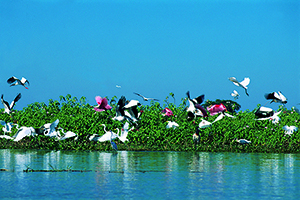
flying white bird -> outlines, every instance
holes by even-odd
[[[285,125],[286,126],[283,126],[284,131],[285,129],[285,135],[289,135],[293,134],[293,132],[298,130],[298,127],[294,126],[289,126]]]
[[[179,125],[175,122],[171,121],[167,121],[168,123],[166,127],[167,128],[171,128],[176,129]]]
[[[56,130],[56,128],[59,122],[59,119],[55,120],[54,122],[50,123],[48,123],[44,125],[40,128],[41,132],[46,136],[51,137],[58,137],[60,133],[58,133],[60,132]]]
[[[245,79],[241,82],[238,82],[236,78],[234,77],[230,77],[229,80],[231,81],[237,86],[244,88],[245,90],[246,95],[249,96],[248,92],[247,94],[247,88],[248,90],[247,86],[249,85],[250,81],[251,80],[247,77],[248,78],[243,78]]]
[[[25,78],[23,76],[21,80],[20,80],[17,78],[13,76],[14,77],[9,78],[7,81],[8,84],[12,84],[9,86],[14,86],[21,85],[25,87],[27,89],[29,88],[27,87],[26,86],[27,83],[29,86],[29,81]]]
[[[70,138],[75,137],[75,139],[76,141],[78,137],[76,133],[69,131],[65,132],[63,131],[65,130],[61,129],[63,134],[62,136],[59,132],[58,135],[56,138],[58,140],[64,140]]]
[[[155,101],[160,101],[158,99],[152,98],[148,98],[138,93],[134,93],[136,92],[133,93],[143,98],[144,101],[154,100]]]
[[[14,107],[16,102],[21,98],[21,93],[19,93],[11,103],[10,105],[8,102],[3,99],[3,95],[2,93],[1,100],[1,101],[3,105],[5,110],[4,113],[10,114],[12,111],[13,107]]]
[[[116,86],[117,88],[121,88],[121,86],[117,85]]]
[[[239,94],[235,89],[232,94],[231,92],[231,96],[234,97],[235,100],[239,98]]]
[[[272,99],[273,100],[269,103],[273,103],[271,102],[286,104],[287,102],[287,98],[279,91],[277,92],[269,93],[265,94],[265,98],[268,100]]]
[[[244,139],[236,139],[234,140],[240,144],[250,144],[251,142],[251,141]]]

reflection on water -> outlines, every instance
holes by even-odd
[[[0,153],[0,168],[10,170],[0,172],[1,189],[0,198],[7,198],[38,199],[47,197],[48,199],[65,198],[120,199],[134,198],[139,199],[159,198],[186,199],[240,199],[241,197],[250,199],[285,198],[297,199],[299,195],[300,155],[296,154],[262,154],[183,152],[133,152],[121,151],[117,153],[104,152],[67,151],[17,150],[2,149]],[[26,173],[22,171],[28,168],[48,170],[55,169],[92,170],[91,172],[38,172]]]

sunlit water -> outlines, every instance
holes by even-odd
[[[0,168],[10,171],[0,171],[0,199],[7,199],[15,198],[20,199],[271,199],[298,199],[300,194],[300,154],[261,154],[182,152],[133,152],[121,151],[117,153],[109,152],[41,151],[9,150],[0,150]],[[65,169],[78,170],[92,170],[88,172],[22,172],[28,168],[39,170]]]

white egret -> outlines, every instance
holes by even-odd
[[[298,127],[294,126],[289,126],[285,125],[286,126],[283,126],[284,131],[285,129],[285,135],[289,135],[294,134],[292,133],[298,130]]]
[[[1,120],[0,119],[0,124],[5,127],[2,128],[2,129],[4,133],[4,134],[9,133],[11,133],[11,131],[13,127],[13,126],[17,126],[15,127],[18,128],[18,124],[14,124],[10,122],[6,123],[5,121]]]
[[[245,79],[244,77],[244,80],[240,82],[238,81],[237,80],[235,77],[230,77],[229,80],[235,84],[237,86],[242,87],[245,91],[246,95],[249,96],[248,92],[247,94],[247,88],[248,90],[247,86],[248,86],[250,82],[250,78],[246,77]]]
[[[178,123],[171,121],[167,121],[168,123],[166,127],[167,128],[171,128],[175,129],[179,126]]]
[[[233,93],[231,93],[231,96],[234,97],[235,100],[239,98],[240,95],[239,94],[236,90],[233,90]]]
[[[236,139],[234,140],[240,144],[250,144],[251,142],[251,141],[244,139]]]

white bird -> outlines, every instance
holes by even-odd
[[[232,94],[231,92],[231,96],[234,97],[235,101],[237,98],[238,100],[239,94],[235,89]]]
[[[244,88],[245,90],[246,95],[249,96],[248,92],[247,94],[247,88],[248,90],[247,86],[248,86],[250,82],[250,78],[246,77],[248,78],[243,78],[245,79],[241,82],[238,82],[236,78],[234,77],[230,77],[229,80],[231,81],[237,86]]]
[[[212,123],[203,119],[202,120],[199,124],[199,128],[204,128],[208,127],[212,125]]]
[[[265,94],[265,98],[268,100],[272,99],[273,100],[269,103],[273,103],[271,102],[286,104],[287,102],[287,98],[279,91],[277,92],[269,93]]]
[[[59,122],[59,119],[55,120],[54,122],[45,124],[46,125],[43,125],[40,129],[45,136],[52,137],[58,137],[60,133],[58,133],[60,132],[56,130],[56,128]]]
[[[133,93],[143,98],[144,101],[154,100],[155,101],[160,101],[158,99],[152,98],[148,98],[138,93],[134,93],[136,92]]]
[[[128,141],[127,136],[129,131],[131,131],[135,128],[133,127],[129,129],[129,124],[130,123],[126,122],[121,130],[121,134],[118,138],[124,143],[126,142],[124,141]]]
[[[175,129],[179,126],[178,123],[171,121],[167,121],[168,123],[166,127],[167,128],[171,128]]]
[[[18,141],[19,141],[25,137],[28,136],[33,136],[37,135],[36,130],[32,127],[28,127],[22,126],[24,127],[19,128],[17,132],[13,137],[13,140],[17,142]]]
[[[116,86],[117,88],[121,88],[121,86],[117,85]]]
[[[240,144],[250,144],[251,142],[251,141],[244,139],[236,139],[234,140]]]
[[[120,129],[116,128],[118,132],[117,134],[111,131],[106,131],[106,127],[105,124],[101,124],[103,127],[104,125],[104,130],[106,133],[104,135],[100,136],[96,134],[94,134],[91,136],[89,138],[90,141],[96,141],[103,142],[113,140],[117,138],[118,138],[119,130]]]
[[[62,128],[63,136],[60,135],[60,133],[57,137],[57,140],[64,140],[72,137],[76,137],[75,140],[78,138],[77,134],[73,132],[69,131],[66,132],[66,134],[63,130]]]
[[[0,124],[5,127],[2,128],[2,129],[4,133],[4,134],[9,133],[11,133],[11,131],[14,125],[15,126],[18,128],[18,124],[14,124],[10,122],[6,123],[5,121],[1,120],[0,119]]]
[[[6,102],[3,98],[3,94],[2,93],[1,100],[1,101],[3,105],[5,110],[4,113],[10,114],[12,112],[13,108],[14,107],[16,102],[21,98],[21,93],[19,93],[11,103],[10,105],[7,101]]]
[[[9,78],[7,81],[8,84],[12,84],[9,86],[14,86],[21,85],[25,87],[27,89],[29,88],[27,87],[26,86],[27,83],[29,86],[29,81],[25,78],[23,76],[21,80],[20,80],[17,78],[13,76],[14,77]]]
[[[285,135],[289,135],[293,134],[293,132],[298,130],[298,127],[294,126],[289,126],[285,125],[286,126],[283,126],[284,131],[285,129]]]

